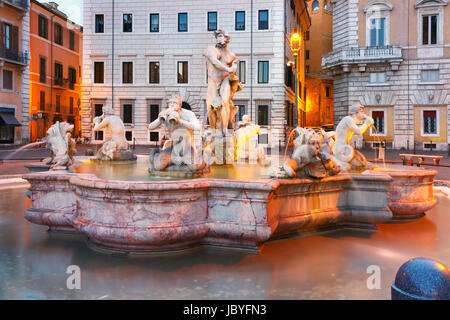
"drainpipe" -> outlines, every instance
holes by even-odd
[[[114,102],[115,98],[114,93],[114,56],[115,42],[114,44],[115,36],[115,24],[114,20],[115,16],[115,0],[112,0],[112,22],[113,20],[112,27],[112,90],[112,107],[114,111]]]
[[[251,28],[251,47],[250,64],[251,68],[250,69],[250,117],[252,121],[253,119],[253,67],[254,69],[253,60],[253,0],[251,0]]]

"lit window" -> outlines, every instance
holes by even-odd
[[[178,70],[178,79],[177,81],[179,84],[188,83],[188,62],[184,61],[179,61],[178,64],[177,68]]]
[[[437,134],[437,111],[435,110],[424,110],[423,113],[423,133],[426,134]]]
[[[440,74],[439,70],[422,70],[421,75],[421,81],[424,82],[439,82],[440,80]]]

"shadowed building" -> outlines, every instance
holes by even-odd
[[[29,98],[28,78],[29,24],[29,17],[28,12],[29,4],[27,0],[0,0],[0,145],[17,144],[27,143],[29,141],[28,122]]]
[[[80,110],[81,100],[81,86],[82,38],[82,27],[70,21],[64,13],[58,10],[58,6],[55,2],[41,3],[35,0],[31,0],[30,21],[30,44],[31,50],[30,73],[30,120],[30,126],[31,142],[44,137],[48,128],[57,121],[64,121],[74,124],[74,137],[80,136],[81,128]]]
[[[374,118],[376,124],[360,139],[356,139],[357,145],[376,146],[382,141],[389,148],[426,150],[430,149],[447,150],[449,138],[448,122],[450,99],[450,33],[448,32],[450,23],[450,7],[447,0],[375,0],[333,0],[333,51],[323,57],[322,67],[334,77],[334,123],[337,124],[348,112],[349,104],[360,103],[366,106],[366,112]]]

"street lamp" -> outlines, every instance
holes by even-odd
[[[297,66],[298,54],[300,50],[301,44],[301,38],[299,34],[300,33],[295,32],[291,35],[290,42],[290,47],[295,59],[295,70],[294,75],[295,87],[294,91],[295,95],[295,125],[297,128],[298,124],[298,91],[297,70]]]

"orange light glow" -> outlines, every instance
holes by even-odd
[[[291,50],[292,50],[294,55],[298,55],[298,51],[300,50],[301,42],[301,38],[299,34],[295,32],[291,35],[290,44]]]
[[[447,269],[446,266],[442,265],[444,264],[437,263],[438,268],[439,268],[444,271],[448,270]]]

